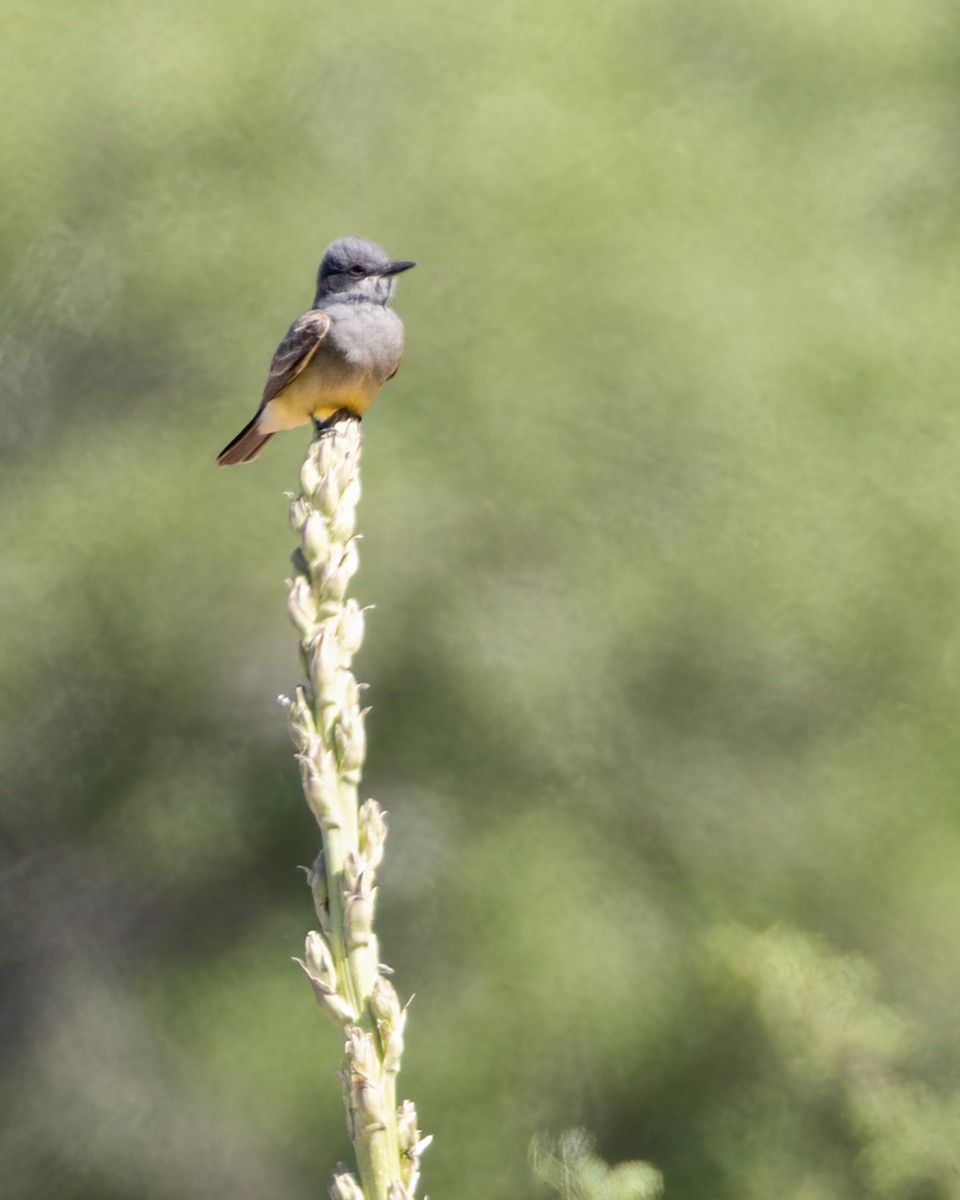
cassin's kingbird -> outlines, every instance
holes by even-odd
[[[342,410],[360,416],[367,410],[383,383],[395,375],[403,352],[404,332],[400,318],[387,306],[397,275],[415,265],[408,261],[392,261],[380,246],[355,236],[335,240],[325,251],[318,271],[316,295],[311,309],[293,323],[273,356],[259,409],[253,419],[218,455],[217,462],[222,466],[251,462],[274,433],[305,424],[312,418],[320,423]]]

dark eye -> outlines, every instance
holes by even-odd
[[[359,264],[355,264],[350,267],[350,274],[354,276],[360,276],[364,274],[364,268]]]

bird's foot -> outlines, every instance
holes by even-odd
[[[338,424],[347,420],[356,420],[359,426],[361,420],[360,416],[347,409],[340,409],[324,420],[318,420],[315,416],[311,418],[314,428],[315,437],[327,436],[333,432]]]

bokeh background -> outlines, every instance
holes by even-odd
[[[218,472],[212,458],[253,412],[275,342],[310,299],[318,256],[332,237],[357,232],[418,263],[396,295],[409,335],[404,367],[365,421],[362,569],[353,593],[374,607],[358,668],[373,706],[366,788],[391,814],[378,929],[402,996],[415,992],[401,1086],[436,1139],[423,1164],[432,1197],[543,1196],[526,1160],[531,1136],[588,1127],[607,1160],[648,1159],[684,1200],[941,1199],[960,1195],[960,808],[958,804],[960,15],[947,2],[588,0],[321,4],[200,0],[7,0],[1,83],[0,582],[2,1195],[32,1200],[322,1197],[332,1163],[350,1155],[335,1075],[339,1043],[291,961],[314,917],[299,870],[316,849],[277,698],[300,679],[283,584],[292,545],[283,493],[295,487],[307,431],[278,437],[252,468]]]

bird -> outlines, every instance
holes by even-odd
[[[228,466],[252,462],[275,433],[314,421],[318,427],[343,412],[361,418],[385,382],[397,374],[404,346],[404,327],[399,317],[388,305],[398,275],[416,265],[412,261],[391,259],[379,244],[354,236],[337,239],[326,248],[318,268],[316,292],[311,308],[293,322],[273,355],[259,407],[253,418],[217,456],[217,465]]]

